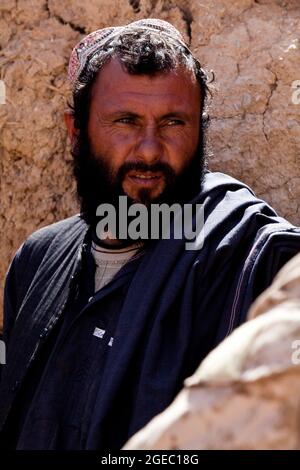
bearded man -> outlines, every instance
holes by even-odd
[[[226,175],[207,171],[205,135],[208,120],[206,107],[209,85],[206,74],[178,31],[170,23],[149,18],[121,27],[113,27],[95,31],[81,41],[73,50],[69,66],[69,77],[72,85],[73,103],[65,118],[72,145],[74,168],[81,208],[80,214],[39,230],[30,236],[18,251],[11,265],[6,279],[4,339],[7,347],[7,364],[3,367],[0,402],[1,447],[18,449],[118,449],[138,430],[170,404],[183,385],[184,379],[193,373],[203,358],[236,327],[244,321],[250,304],[270,284],[278,269],[300,249],[300,231],[280,217],[245,185]],[[200,206],[204,209],[203,247],[187,251],[184,238],[119,237],[119,231],[97,231],[99,206],[110,203],[119,212],[118,199],[125,196],[129,209],[139,203],[149,208],[158,203]]]

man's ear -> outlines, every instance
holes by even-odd
[[[73,114],[71,110],[67,110],[64,114],[64,119],[68,134],[71,141],[72,144],[78,135],[79,131],[75,126],[74,123],[74,118]]]

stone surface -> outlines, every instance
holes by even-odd
[[[292,103],[292,82],[300,79],[299,31],[300,27],[300,5],[298,0],[208,0],[92,0],[85,2],[77,0],[0,0],[0,78],[6,85],[7,103],[0,106],[0,194],[1,206],[0,221],[2,240],[0,247],[0,289],[1,293],[4,276],[14,252],[27,235],[37,228],[72,214],[78,210],[70,168],[71,162],[63,121],[63,114],[67,93],[66,71],[69,55],[73,46],[85,33],[112,24],[118,25],[144,17],[159,17],[170,21],[183,32],[205,67],[215,71],[217,89],[211,109],[212,123],[210,134],[211,145],[214,155],[211,168],[227,172],[243,180],[293,222],[299,223],[300,169],[299,163],[300,137],[300,106]]]
[[[250,320],[236,330],[214,350],[206,358],[192,377],[186,379],[185,386],[171,405],[134,436],[124,446],[128,449],[300,449],[300,425],[299,421],[300,401],[300,254],[283,268],[270,288],[258,298],[249,313]]]

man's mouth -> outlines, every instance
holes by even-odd
[[[139,185],[150,186],[156,185],[156,184],[162,180],[163,174],[160,172],[152,172],[148,171],[144,172],[140,171],[130,171],[127,176],[134,183]]]

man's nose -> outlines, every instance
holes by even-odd
[[[152,164],[158,161],[162,158],[163,154],[163,146],[156,126],[150,126],[143,129],[140,134],[136,148],[136,158],[145,162],[145,163]]]

